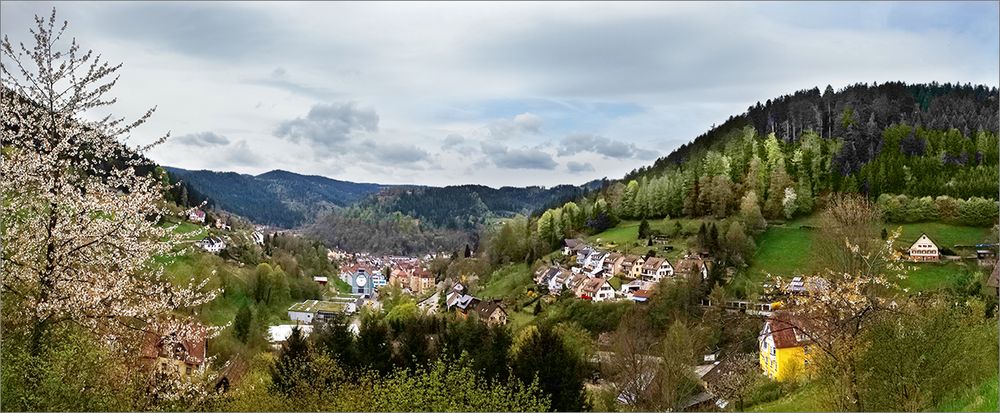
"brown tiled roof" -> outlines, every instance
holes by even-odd
[[[643,265],[643,270],[647,269],[654,270],[659,269],[659,268],[663,261],[663,258],[651,257],[647,259]]]
[[[495,300],[491,301],[480,302],[477,306],[476,310],[479,314],[480,318],[488,318],[498,309],[505,314],[507,313],[503,308],[500,301]]]
[[[780,312],[775,314],[767,320],[770,325],[771,332],[776,348],[785,348],[798,347],[806,344],[808,338],[799,331],[799,336],[804,339],[800,341],[796,336],[797,327],[801,325],[799,321],[792,318],[785,313]]]
[[[633,297],[644,298],[649,298],[653,295],[653,291],[651,290],[641,289],[639,290],[638,290],[633,293]]]
[[[683,273],[692,273],[701,271],[701,266],[704,261],[702,258],[694,256],[688,256],[679,261],[676,270]]]
[[[207,339],[205,329],[199,326],[195,328],[195,333],[196,337],[185,340],[181,340],[178,344],[181,346],[182,354],[176,354],[172,357],[187,363],[198,365],[203,364],[206,356]],[[162,348],[168,338],[158,333],[151,331],[147,331],[144,340],[140,355],[144,358],[155,359],[162,356],[169,357],[169,352]]]

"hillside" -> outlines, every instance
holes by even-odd
[[[468,185],[436,187],[358,183],[277,170],[254,176],[232,172],[194,171],[168,167],[172,180],[183,182],[189,198],[187,204],[197,204],[204,199],[211,205],[245,217],[257,223],[289,228],[312,223],[322,213],[345,207],[355,206],[367,212],[362,215],[388,216],[398,212],[419,220],[430,227],[473,232],[491,219],[526,214],[582,196],[589,190],[600,188],[602,181],[593,181],[581,186],[561,185],[549,188],[535,186],[493,188],[481,185]]]
[[[637,169],[626,176],[624,180],[655,176],[670,168],[703,155],[710,149],[725,146],[743,127],[750,127],[761,137],[773,132],[781,142],[797,142],[809,131],[824,139],[840,139],[844,143],[834,157],[833,169],[843,174],[855,173],[881,151],[881,131],[894,124],[904,124],[936,130],[955,129],[964,136],[971,136],[978,131],[989,131],[996,133],[1000,128],[996,110],[998,99],[998,88],[947,83],[909,84],[901,82],[886,82],[881,84],[855,84],[836,91],[829,85],[821,92],[818,87],[802,90],[751,105],[746,112],[732,116],[726,121],[655,161],[653,165]],[[922,146],[911,149],[923,151]]]
[[[217,207],[245,217],[256,223],[289,228],[298,226],[312,220],[320,211],[351,205],[367,195],[380,191],[387,186],[375,184],[341,181],[318,176],[308,176],[280,170],[276,170],[255,176],[231,172],[195,171],[166,167],[172,178],[181,181],[205,196]]]
[[[481,185],[467,185],[440,187],[394,188],[383,192],[377,197],[369,197],[359,203],[360,207],[372,208],[383,213],[400,212],[437,227],[462,230],[475,230],[493,218],[504,218],[519,214],[527,214],[583,196],[589,191],[600,188],[602,181],[592,181],[581,186],[563,185],[547,188],[535,186],[527,187],[509,187],[493,188]]]

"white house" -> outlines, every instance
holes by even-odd
[[[641,274],[641,278],[643,281],[654,282],[658,282],[664,278],[667,277],[673,276],[674,270],[669,261],[664,258],[650,257],[643,264]]]
[[[207,237],[202,240],[195,243],[195,245],[201,248],[207,252],[214,253],[218,253],[226,248],[226,244],[221,238],[213,237]]]
[[[259,245],[263,245],[264,241],[264,239],[263,234],[259,231],[256,230],[252,232],[251,236],[254,243]]]
[[[614,289],[606,279],[594,278],[586,281],[578,291],[578,296],[582,298],[586,298],[588,297],[595,302],[599,302],[613,300],[615,296],[615,292]]]
[[[637,291],[648,288],[649,283],[641,280],[642,279],[637,279],[628,283],[622,284],[621,289],[621,294],[625,297],[631,299],[633,294]]]
[[[598,251],[594,251],[586,258],[586,262],[582,265],[589,266],[595,269],[602,269],[605,261],[609,254],[606,252]]]
[[[911,260],[916,261],[938,261],[940,258],[940,254],[938,246],[924,233],[911,245],[908,251]]]

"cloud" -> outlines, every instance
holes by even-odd
[[[561,140],[558,152],[560,156],[570,155],[582,152],[590,152],[602,155],[607,158],[618,159],[633,159],[648,160],[655,159],[658,155],[656,151],[648,150],[637,147],[634,143],[628,143],[590,134],[575,134],[567,136]]]
[[[492,122],[487,125],[491,137],[495,138],[504,139],[525,134],[537,134],[541,132],[541,128],[543,121],[541,117],[530,112],[526,112],[517,115],[510,119],[505,119]]]
[[[430,154],[425,150],[411,144],[388,144],[371,140],[366,140],[357,148],[350,149],[350,152],[356,153],[360,157],[373,163],[391,166],[398,164],[413,164],[422,161],[426,161],[430,159]]]
[[[244,81],[244,83],[255,85],[267,86],[300,95],[317,99],[324,100],[336,97],[339,94],[329,89],[294,80],[289,75],[287,70],[282,67],[277,67],[266,77],[249,79]]]
[[[230,144],[230,140],[224,136],[211,132],[203,132],[184,135],[172,139],[172,141],[176,142],[182,145],[203,147],[206,146],[221,146]]]
[[[592,164],[573,161],[569,161],[566,165],[568,171],[572,173],[591,172],[596,171]]]
[[[509,148],[503,145],[487,142],[482,142],[481,146],[483,154],[496,166],[500,168],[511,169],[535,169],[552,170],[556,168],[557,164],[553,159],[551,155],[536,148]]]
[[[450,134],[444,139],[443,144],[443,148],[452,147],[457,146],[463,144],[467,140],[463,136],[456,134]]]
[[[338,104],[318,104],[313,106],[305,117],[282,122],[274,132],[276,136],[288,139],[293,142],[310,144],[316,149],[327,152],[333,152],[343,148],[354,132],[373,132],[378,130],[379,117],[373,109],[360,109],[354,102]]]
[[[224,149],[220,149],[221,158],[231,166],[255,167],[260,166],[265,164],[265,159],[253,152],[245,140],[240,140]]]

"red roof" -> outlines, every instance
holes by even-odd
[[[648,299],[649,298],[653,295],[653,291],[651,290],[642,289],[638,290],[633,293],[633,297],[644,298]]]
[[[799,347],[807,343],[808,339],[798,327],[802,324],[792,320],[786,313],[777,313],[767,321],[770,325],[770,331],[774,341],[776,348],[786,348]],[[797,336],[796,332],[800,333]]]
[[[154,359],[161,357],[165,357],[178,359],[190,364],[199,365],[204,363],[206,354],[207,340],[205,328],[199,326],[195,328],[194,337],[174,343],[180,346],[172,351],[163,347],[169,343],[168,337],[151,331],[146,332],[141,354],[142,358]]]

